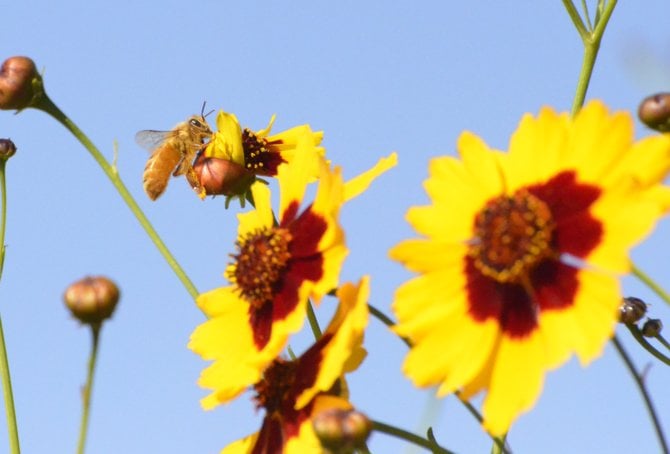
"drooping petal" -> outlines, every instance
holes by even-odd
[[[348,201],[358,196],[365,191],[376,178],[397,165],[397,153],[394,152],[385,158],[381,158],[372,168],[346,182],[344,186],[344,200]]]
[[[317,369],[314,382],[304,384],[306,387],[296,399],[295,409],[304,408],[319,392],[329,391],[337,379],[344,375],[346,365],[354,358],[359,364],[365,355],[362,347],[363,333],[367,325],[368,314],[367,303],[369,295],[369,278],[364,277],[357,286],[347,283],[339,288],[337,294],[340,304],[321,340],[301,356],[297,372],[298,376],[309,375],[301,371],[305,369]]]

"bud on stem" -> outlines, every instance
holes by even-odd
[[[42,79],[38,72],[34,63],[30,58],[21,56],[16,56],[6,59],[0,68],[0,109],[5,110],[21,110],[27,107],[34,106],[37,97],[43,95],[42,86]]]
[[[93,326],[98,326],[106,319],[110,317],[113,313],[120,296],[119,289],[112,281],[105,277],[99,276],[94,277],[88,276],[70,285],[66,290],[64,296],[64,300],[66,305],[74,317],[84,324],[89,324]]]

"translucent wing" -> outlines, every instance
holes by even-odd
[[[143,130],[138,132],[135,136],[135,140],[137,144],[146,149],[152,151],[159,147],[167,139],[175,133],[172,131]]]

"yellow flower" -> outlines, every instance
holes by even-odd
[[[213,136],[204,153],[206,157],[218,158],[234,162],[244,166],[246,170],[256,175],[267,176],[276,176],[278,167],[282,163],[291,161],[295,155],[295,151],[299,142],[304,138],[313,146],[313,150],[321,156],[325,156],[325,149],[319,146],[323,138],[323,131],[315,132],[307,125],[301,125],[273,135],[270,134],[275,118],[274,114],[265,129],[254,132],[247,128],[242,129],[235,115],[221,111],[217,115],[217,131]]]
[[[260,431],[231,444],[222,450],[222,454],[238,454],[255,452],[296,454],[322,452],[321,447],[312,427],[312,417],[323,411],[334,408],[351,409],[346,395],[335,391],[344,388],[337,383],[345,373],[355,370],[364,358],[365,352],[362,346],[363,334],[368,320],[367,300],[369,292],[368,278],[364,277],[357,286],[345,284],[337,291],[340,304],[329,326],[321,338],[299,357],[293,360],[275,359],[264,372],[263,377],[254,385],[256,405],[266,412]]]
[[[463,133],[458,142],[459,159],[444,156],[433,160],[425,187],[433,203],[429,206],[410,208],[406,218],[423,238],[404,241],[391,250],[390,256],[420,275],[397,289],[393,309],[399,321],[395,332],[409,338],[413,345],[402,368],[417,386],[439,385],[440,396],[460,389],[466,399],[481,391],[488,391],[483,404],[484,427],[494,435],[505,433],[518,415],[532,407],[540,394],[545,372],[566,362],[574,352],[584,366],[600,354],[613,332],[622,297],[618,275],[630,271],[628,250],[647,235],[669,206],[670,190],[659,184],[670,168],[670,136],[655,136],[633,143],[633,122],[628,113],[609,113],[602,103],[593,101],[573,119],[544,107],[536,118],[524,116],[505,153],[489,149],[483,141],[471,133]]]
[[[387,170],[395,161],[395,155],[384,159],[372,169],[348,183],[344,183],[339,169],[332,170],[318,153],[305,152],[313,145],[303,138],[297,145],[295,159],[278,167],[280,202],[277,223],[274,218],[268,187],[258,182],[251,187],[255,204],[255,210],[237,215],[239,220],[237,251],[225,274],[231,284],[200,295],[196,301],[210,319],[194,331],[189,347],[205,359],[215,361],[201,375],[199,385],[214,391],[202,401],[204,407],[211,408],[236,397],[248,386],[258,381],[262,372],[284,348],[290,335],[301,328],[305,317],[308,298],[318,303],[325,294],[338,286],[340,268],[347,254],[343,232],[337,221],[340,208],[345,201],[363,191],[375,177]],[[306,188],[313,175],[318,175],[318,185],[313,203],[301,209]]]

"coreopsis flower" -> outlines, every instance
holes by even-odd
[[[438,385],[439,396],[460,389],[466,399],[481,391],[488,391],[483,404],[484,427],[493,434],[504,434],[518,415],[532,407],[541,392],[545,372],[566,362],[574,352],[584,366],[598,356],[613,332],[622,298],[618,276],[630,270],[629,249],[647,235],[661,215],[668,209],[669,189],[659,184],[670,168],[670,136],[655,136],[633,143],[633,121],[628,113],[610,113],[602,103],[593,101],[573,118],[544,107],[537,117],[524,116],[509,145],[508,154],[492,150],[474,134],[464,132],[457,143],[460,158],[440,157],[430,163],[430,178],[424,183],[433,205],[409,209],[407,219],[424,238],[404,241],[391,250],[390,256],[421,275],[399,287],[392,307],[399,321],[395,330],[413,343],[402,370],[418,386]]]
[[[293,160],[298,143],[303,139],[313,146],[304,148],[323,157],[325,149],[319,146],[323,137],[323,132],[315,132],[307,125],[301,125],[276,134],[270,134],[275,119],[274,115],[266,128],[255,132],[248,128],[242,129],[235,114],[219,111],[216,121],[217,128],[203,154],[199,156],[194,163],[194,169],[207,195],[225,195],[229,197],[239,196],[242,200],[257,176],[276,177],[279,165]]]
[[[266,411],[260,431],[231,444],[222,450],[222,454],[247,453],[275,453],[296,454],[322,452],[321,444],[313,428],[313,419],[324,412],[333,409],[352,409],[342,385],[343,375],[356,369],[365,356],[365,351],[362,346],[363,336],[368,317],[367,302],[369,291],[369,280],[365,276],[356,286],[348,283],[342,286],[337,293],[340,303],[332,320],[322,337],[300,356],[293,360],[277,358],[268,366],[260,380],[254,384],[255,401],[258,408]]]
[[[320,155],[308,151],[312,144],[302,139],[297,145],[294,159],[278,168],[280,203],[277,223],[274,218],[268,187],[258,182],[251,187],[256,209],[238,215],[239,222],[237,252],[224,274],[231,284],[200,295],[197,300],[198,306],[211,318],[193,332],[189,347],[206,359],[215,361],[201,374],[200,385],[214,391],[202,401],[204,408],[210,408],[237,395],[260,378],[261,371],[283,350],[290,335],[301,328],[305,317],[308,298],[318,303],[325,294],[337,287],[340,268],[348,252],[342,230],[337,221],[340,208],[345,201],[363,191],[375,177],[395,164],[395,154],[382,160],[372,169],[344,184],[339,168],[332,169]],[[306,185],[318,174],[318,185],[313,203],[301,208]]]

